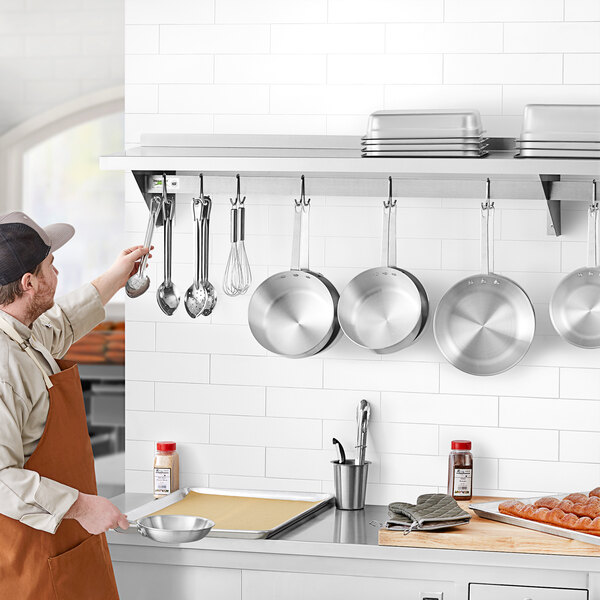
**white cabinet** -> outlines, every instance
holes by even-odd
[[[423,597],[439,597],[442,592],[445,598],[450,598],[455,585],[446,581],[425,581],[410,579],[401,579],[339,575],[259,571],[242,571],[242,600],[313,600],[319,598],[330,600],[419,600]]]
[[[236,569],[227,569],[129,562],[113,562],[114,571],[121,600],[164,600],[168,599],[179,600],[197,600],[201,598],[213,600],[241,600],[240,582],[241,578],[241,571]]]
[[[588,600],[588,591],[580,589],[572,589],[522,586],[500,585],[471,583],[469,589],[469,600]]]

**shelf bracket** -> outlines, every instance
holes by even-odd
[[[153,197],[162,194],[162,173],[141,171],[132,171],[134,177],[146,204],[149,209]],[[175,202],[176,198],[176,194],[179,189],[179,179],[174,176],[176,172],[167,171],[167,198]],[[158,215],[156,223],[156,227],[163,226],[163,215],[161,210]],[[172,210],[175,211],[175,203]]]
[[[549,212],[548,223],[548,227],[547,231],[549,235],[561,236],[561,200],[552,200],[552,188],[553,182],[560,181],[561,176],[553,174],[541,174],[539,175]]]

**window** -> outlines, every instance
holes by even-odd
[[[55,262],[60,273],[57,295],[63,294],[94,278],[111,265],[117,254],[124,246],[124,179],[122,173],[101,171],[98,165],[98,156],[121,152],[123,147],[123,113],[115,113],[95,118],[64,130],[27,149],[23,154],[22,204],[24,212],[30,215],[41,225],[57,222],[71,223],[77,229],[74,238],[62,249],[58,251]],[[123,301],[122,295],[116,299]]]

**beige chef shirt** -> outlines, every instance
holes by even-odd
[[[49,394],[42,374],[34,362],[20,346],[0,330],[0,513],[40,530],[54,533],[65,514],[77,498],[77,490],[23,468],[24,464],[34,451],[44,431],[49,408]],[[90,282],[60,299],[33,323],[31,329],[0,309],[0,316],[9,322],[24,340],[28,340],[42,366],[49,376],[60,371],[55,359],[65,355],[71,344],[86,334],[105,318],[105,311],[96,288]]]

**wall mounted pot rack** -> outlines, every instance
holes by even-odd
[[[235,177],[236,173],[246,178],[246,185],[263,178],[296,179],[303,174],[310,179],[310,194],[315,195],[386,196],[388,176],[395,179],[394,196],[402,197],[481,199],[484,193],[486,177],[491,179],[491,199],[524,199],[546,201],[549,214],[549,234],[561,235],[561,203],[565,201],[591,202],[592,178],[600,179],[600,161],[592,159],[514,159],[514,140],[510,138],[491,138],[489,157],[480,158],[360,158],[360,138],[355,136],[200,135],[144,135],[141,146],[132,148],[121,155],[100,157],[101,169],[131,171],[148,205],[153,196],[162,192],[162,173],[167,173],[168,194],[198,194],[198,174],[203,173],[205,177]]]

